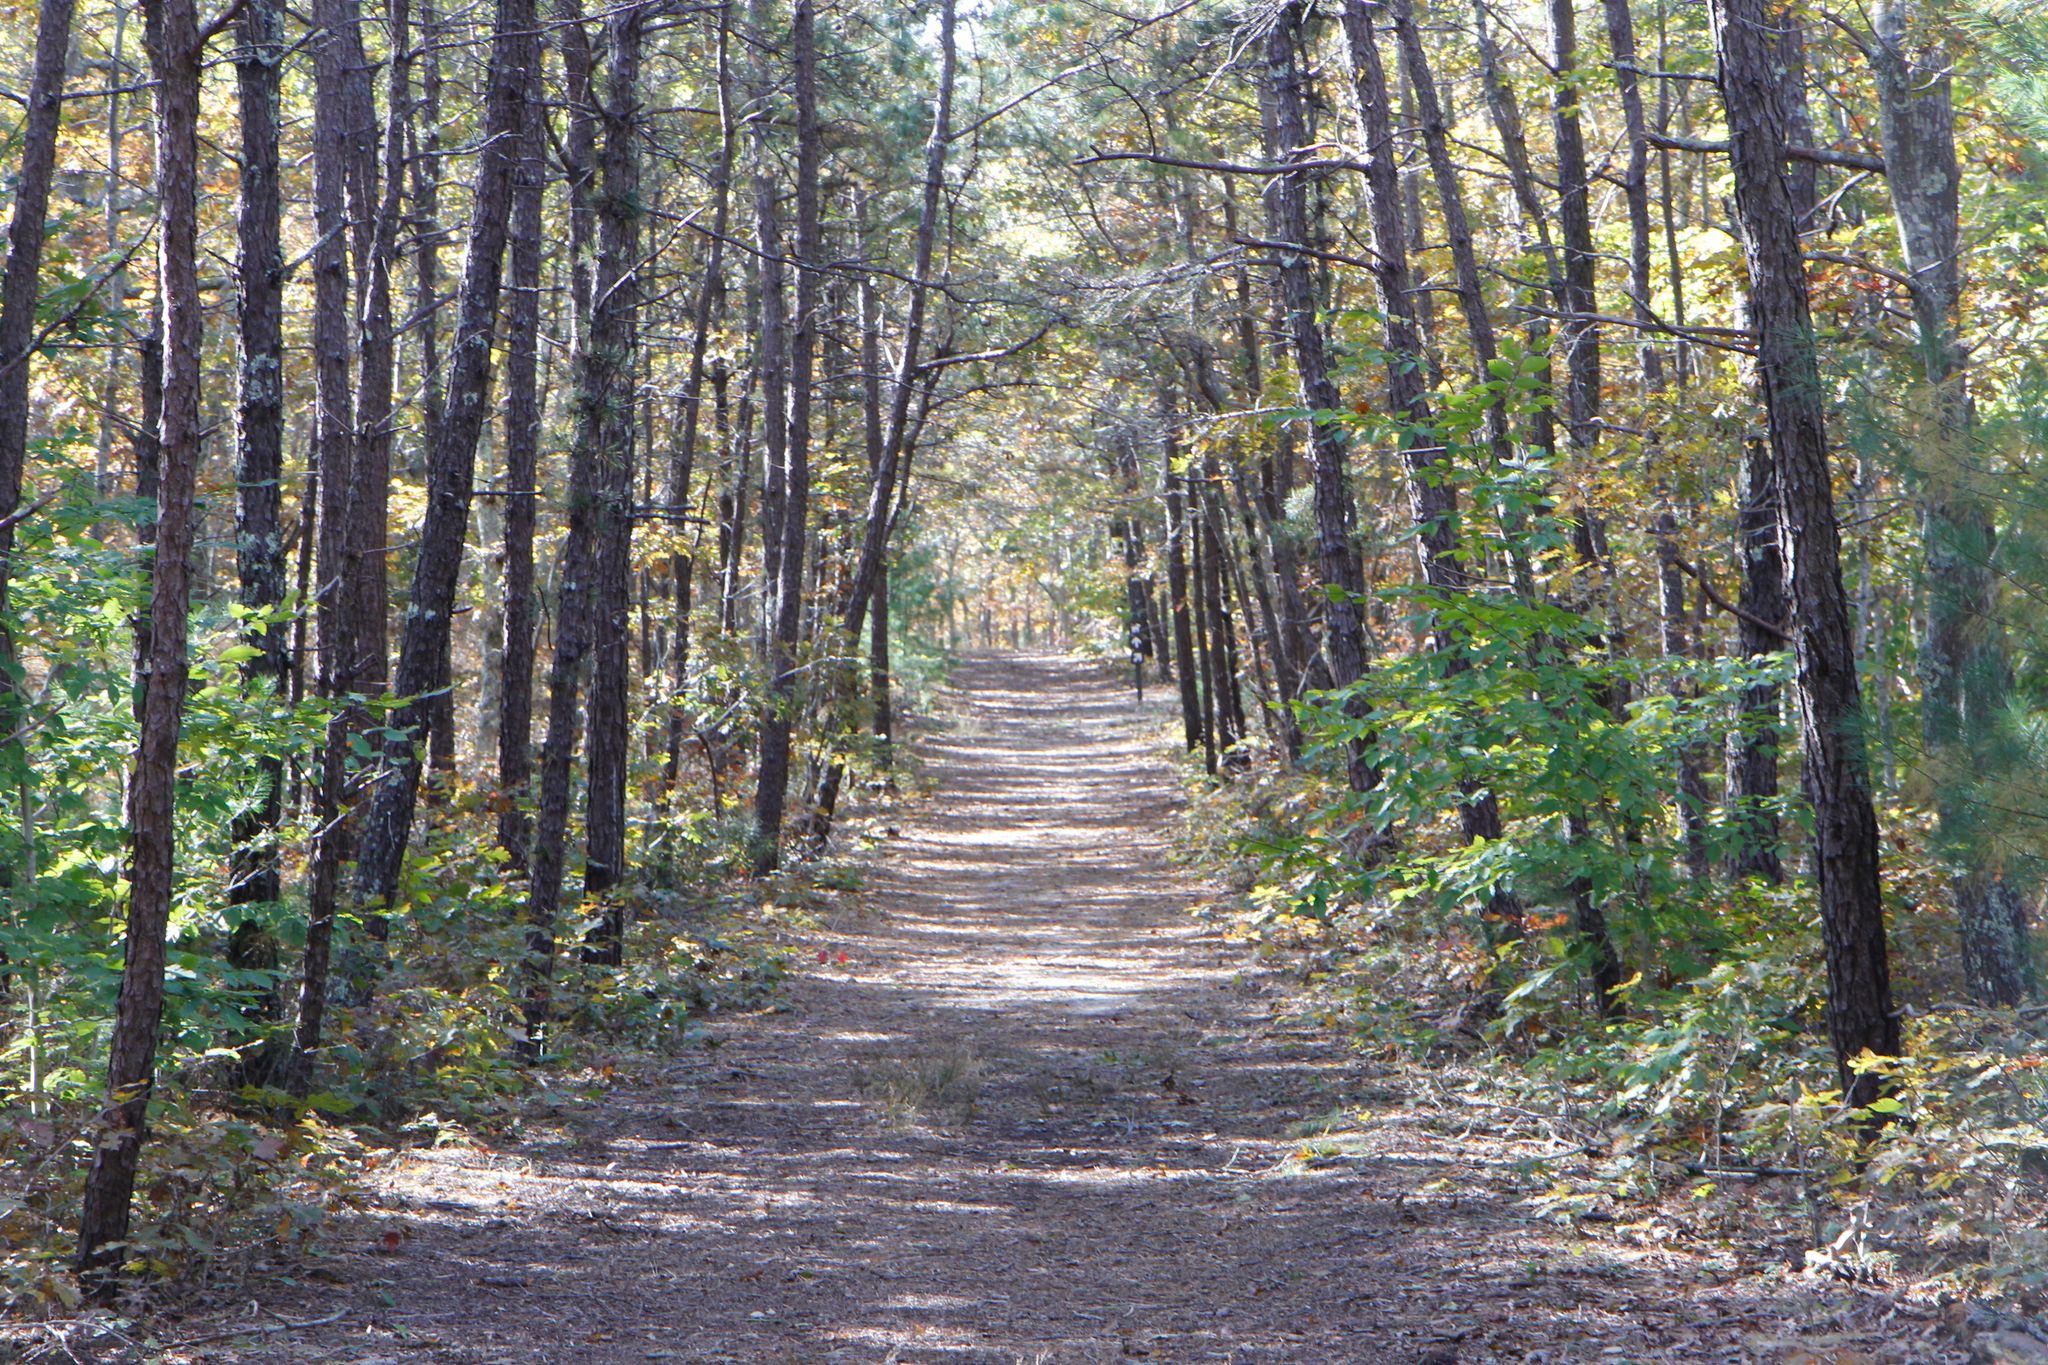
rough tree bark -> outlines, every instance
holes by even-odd
[[[601,501],[591,687],[587,738],[585,897],[601,910],[583,952],[587,961],[614,966],[624,961],[625,903],[612,893],[625,874],[627,765],[629,761],[630,578],[638,330],[641,185],[638,149],[643,26],[640,9],[614,10],[607,18],[606,94],[598,115],[603,133],[598,201],[599,265],[591,343],[611,350],[601,361],[602,386],[585,392],[585,400],[594,403],[601,472],[598,491]],[[601,329],[595,308],[606,312]]]
[[[1348,467],[1349,440],[1336,417],[1342,402],[1332,375],[1310,258],[1304,252],[1281,250],[1275,263],[1302,407],[1308,409],[1317,557],[1325,593],[1323,650],[1331,684],[1341,689],[1364,675],[1367,659],[1363,613],[1364,573],[1353,535],[1356,514]],[[1276,165],[1302,159],[1311,143],[1306,127],[1307,79],[1297,52],[1306,8],[1299,0],[1285,0],[1276,13],[1267,33],[1264,70],[1267,154]],[[1269,235],[1279,242],[1306,247],[1310,239],[1304,174],[1270,176],[1264,195]],[[1347,776],[1352,789],[1365,792],[1378,784],[1379,776],[1360,745],[1354,745],[1347,761]]]
[[[344,767],[353,709],[342,704],[355,687],[358,634],[352,618],[357,599],[350,593],[350,535],[354,521],[356,436],[350,367],[351,345],[349,242],[355,140],[349,135],[354,109],[351,45],[341,35],[355,31],[352,0],[318,0],[312,18],[321,35],[315,50],[313,130],[313,299],[310,334],[315,388],[314,460],[319,474],[316,583],[312,607],[316,616],[316,694],[331,707],[311,792],[316,832],[309,858],[307,920],[294,1034],[284,1079],[287,1090],[301,1096],[310,1088],[312,1060],[323,1034],[340,879],[349,846],[344,798]]]
[[[354,676],[358,688],[367,694],[382,692],[390,680],[388,641],[390,560],[389,495],[394,434],[397,344],[392,278],[397,268],[405,182],[405,133],[411,105],[412,36],[409,0],[389,0],[385,22],[392,49],[387,60],[386,110],[379,166],[368,178],[381,187],[371,228],[367,271],[359,275],[358,332],[361,341],[355,402],[355,462],[352,473],[349,579],[358,638]],[[382,938],[386,926],[379,915],[366,926],[373,937]]]
[[[505,483],[503,605],[497,764],[498,782],[498,838],[516,871],[526,872],[530,853],[527,808],[531,775],[535,608],[534,539],[538,500],[537,471],[542,410],[538,383],[541,304],[543,205],[546,180],[544,108],[542,104],[538,50],[526,73],[527,113],[512,184],[508,250],[509,288],[504,311],[508,344],[504,430]]]
[[[281,523],[281,481],[283,469],[283,263],[280,234],[279,133],[279,66],[286,50],[279,0],[246,0],[237,24],[236,64],[241,132],[240,202],[238,213],[238,374],[236,544],[241,605],[251,613],[242,643],[257,652],[242,664],[243,680],[255,689],[268,688],[281,703],[289,699],[291,668],[288,631],[283,621],[269,619],[286,598],[286,562]],[[283,894],[276,831],[282,817],[285,770],[282,754],[268,753],[256,759],[257,793],[233,824],[230,905],[270,906]],[[234,918],[227,947],[228,965],[243,970],[275,969],[279,954],[262,915]],[[251,1004],[250,1015],[261,1022],[276,1018],[282,1003],[274,986]],[[266,1080],[267,1060],[252,1054],[242,1069],[246,1082]]]
[[[36,45],[14,179],[6,268],[0,276],[0,616],[5,612],[26,466],[31,368],[41,265],[46,237],[46,219],[56,156],[74,0],[44,0],[38,9]],[[15,668],[11,638],[0,624],[0,699],[10,702],[0,717],[11,711]]]
[[[1893,1005],[1880,885],[1878,830],[1871,794],[1850,609],[1840,575],[1840,536],[1829,469],[1822,390],[1798,229],[1798,210],[1786,172],[1788,112],[1772,66],[1773,24],[1764,0],[1709,0],[1718,64],[1717,77],[1728,119],[1735,205],[1750,284],[1750,308],[1780,506],[1780,546],[1788,574],[1798,699],[1808,798],[1813,808],[1823,942],[1828,972],[1828,1023],[1845,1097],[1850,1105],[1866,1105],[1884,1091],[1882,1071],[1853,1066],[1866,1053],[1895,1058],[1900,1046],[1900,1024]]]
[[[799,572],[793,580],[783,573],[781,559],[790,543],[784,536],[788,505],[791,344],[780,201],[768,120],[755,120],[753,133],[756,272],[759,313],[757,350],[762,389],[761,407],[765,461],[760,510],[763,538],[763,589],[767,594],[759,624],[771,684],[760,712],[753,864],[762,873],[778,865],[789,778],[791,728],[794,717],[794,648],[801,602],[786,603],[790,628],[785,649],[783,588],[801,589],[802,526],[793,537]],[[756,43],[765,41],[766,4],[755,0],[752,16]],[[767,98],[767,76],[757,73],[755,99]]]
[[[796,112],[795,221],[795,309],[788,339],[787,409],[774,534],[780,539],[774,562],[773,615],[768,625],[770,690],[761,728],[761,758],[756,803],[757,844],[753,864],[758,875],[772,870],[779,862],[794,724],[801,707],[798,695],[798,653],[804,634],[803,602],[809,522],[813,387],[819,322],[821,138],[817,114],[815,10],[810,0],[796,0],[791,11],[792,90]],[[813,825],[812,838],[822,842],[822,832]]]
[[[594,112],[606,127],[602,174],[623,179],[599,181],[594,203],[610,203],[617,188],[616,211],[597,210],[598,248],[592,272],[590,320],[577,354],[576,416],[554,656],[550,667],[547,723],[540,764],[528,910],[528,955],[522,970],[522,996],[527,1032],[521,1055],[537,1061],[545,1045],[572,793],[571,768],[579,732],[583,677],[599,639],[597,613],[603,596],[604,544],[611,521],[629,511],[630,477],[623,469],[630,440],[631,344],[635,289],[630,279],[631,192],[627,180],[638,172],[630,141],[635,132],[637,54],[625,70],[614,67],[604,106]],[[609,41],[636,55],[644,9],[624,7],[607,20]]]
[[[419,747],[432,713],[422,700],[440,684],[467,535],[478,440],[490,413],[491,347],[499,307],[515,170],[524,156],[528,75],[539,58],[533,0],[498,0],[486,88],[485,130],[477,160],[455,328],[450,342],[446,408],[427,462],[427,500],[404,618],[393,690],[404,701],[387,722],[394,735],[383,750],[384,770],[370,798],[358,859],[354,894],[364,906],[387,906],[395,893],[418,795]]]
[[[194,0],[150,0],[145,9],[145,33],[155,87],[159,287],[164,308],[165,362],[158,448],[161,461],[151,599],[151,681],[144,698],[129,796],[129,885],[122,978],[109,1047],[107,1103],[84,1192],[77,1260],[100,1297],[109,1297],[129,1222],[137,1166],[154,1079],[159,1026],[163,1010],[166,939],[173,890],[177,753],[188,666],[187,637],[195,490],[201,443],[202,304],[197,267],[201,43]]]

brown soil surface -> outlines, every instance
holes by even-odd
[[[466,1362],[1189,1362],[1938,1360],[1926,1323],[1879,1298],[1780,1274],[1726,1249],[1685,1247],[1636,1225],[1563,1229],[1533,1217],[1515,1161],[1557,1149],[1541,1124],[1359,1059],[1326,1026],[1298,1018],[1292,985],[1188,913],[1203,891],[1167,857],[1178,786],[1127,692],[1102,671],[1048,655],[975,658],[958,671],[949,727],[921,746],[938,794],[886,846],[863,910],[831,926],[832,966],[805,970],[780,1011],[717,1022],[723,1046],[617,1077],[601,1103],[563,1106],[546,1141],[410,1153],[375,1175],[376,1210],[337,1233],[320,1273],[247,1286],[235,1311],[173,1325],[177,1361]],[[1351,1106],[1365,1113],[1344,1155],[1303,1160],[1300,1125]]]

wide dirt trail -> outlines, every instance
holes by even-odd
[[[723,1046],[617,1082],[600,1102],[563,1107],[554,1139],[515,1148],[414,1153],[379,1177],[380,1210],[331,1262],[336,1282],[274,1293],[257,1322],[341,1314],[320,1327],[211,1344],[175,1359],[370,1361],[1092,1362],[1121,1360],[1277,1362],[1747,1358],[1741,1336],[1792,1306],[1755,1297],[1720,1263],[1642,1243],[1596,1242],[1531,1221],[1506,1166],[1549,1142],[1478,1112],[1391,1091],[1321,1026],[1284,1020],[1290,992],[1187,913],[1199,890],[1166,859],[1178,791],[1125,692],[1100,671],[1049,656],[970,660],[958,673],[950,728],[920,746],[938,793],[885,848],[864,911],[832,927],[848,964],[805,970],[784,1011],[716,1022]],[[1299,1124],[1349,1102],[1372,1105],[1371,1143],[1345,1159],[1299,1162]]]

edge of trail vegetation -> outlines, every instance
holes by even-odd
[[[1616,1224],[1622,1234],[1729,1248],[1747,1270],[1817,1275],[1949,1304],[1977,1301],[2034,1316],[2048,1305],[2048,1008],[1985,1008],[1961,1002],[1959,982],[1939,972],[1898,978],[1907,1050],[1893,1067],[1894,1088],[1874,1106],[1895,1120],[1879,1128],[1843,1105],[1822,1020],[1824,975],[1810,886],[1746,886],[1660,906],[1620,940],[1628,970],[1626,1010],[1611,1018],[1587,1007],[1594,987],[1562,911],[1530,897],[1527,935],[1491,942],[1474,908],[1422,894],[1465,849],[1453,818],[1421,822],[1363,864],[1354,854],[1364,827],[1334,773],[1280,767],[1256,757],[1227,785],[1190,768],[1181,854],[1223,881],[1225,894],[1197,911],[1309,988],[1305,1012],[1414,1084],[1472,1106],[1473,1124],[1533,1128],[1553,1150],[1512,1167],[1530,1220]],[[1889,890],[1899,960],[1938,963],[1955,933],[1954,914],[1920,892],[1940,871],[1913,857],[1910,813],[1896,812]],[[1369,1106],[1338,1113],[1300,1149],[1305,1160],[1371,1133]]]
[[[55,1232],[76,1218],[98,1099],[88,1073],[56,1041],[35,1110],[14,1113],[0,1130],[0,1309],[18,1325],[0,1331],[0,1356],[49,1344],[44,1324],[83,1323],[87,1336],[146,1348],[184,1307],[229,1295],[252,1276],[318,1273],[323,1236],[338,1217],[366,1208],[364,1178],[411,1147],[515,1144],[551,1109],[597,1103],[620,1075],[648,1061],[718,1046],[721,1016],[782,1006],[783,986],[822,938],[828,919],[859,905],[866,858],[888,816],[885,806],[856,813],[844,855],[801,863],[767,881],[741,881],[749,833],[744,826],[687,832],[688,862],[619,890],[632,909],[625,966],[565,958],[558,977],[551,1050],[537,1067],[519,1057],[518,1004],[507,965],[518,961],[520,924],[506,909],[500,850],[475,833],[489,818],[476,792],[455,791],[440,811],[444,818],[408,869],[406,932],[389,940],[394,960],[374,997],[334,1019],[321,1088],[303,1098],[241,1080],[239,1065],[277,1026],[234,1034],[212,1008],[171,1009],[166,1074],[178,1078],[152,1115],[129,1253],[149,1274],[109,1309],[91,1309]],[[590,929],[603,907],[578,910]]]

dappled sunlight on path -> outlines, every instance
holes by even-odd
[[[723,1045],[617,1081],[601,1098],[558,1105],[554,1141],[414,1154],[380,1177],[381,1210],[324,1270],[265,1304],[292,1319],[342,1311],[335,1324],[181,1357],[275,1361],[1218,1362],[1750,1359],[1741,1343],[1758,1320],[1803,1312],[1717,1259],[1611,1234],[1601,1241],[1532,1220],[1513,1163],[1556,1150],[1540,1128],[1406,1092],[1348,1052],[1326,1027],[1287,1018],[1292,991],[1187,913],[1200,891],[1168,862],[1167,835],[1179,793],[1130,698],[1098,669],[1050,656],[977,657],[958,670],[951,727],[920,746],[939,793],[889,844],[862,912],[830,926],[850,960],[795,982],[787,1010],[717,1023]],[[1371,1111],[1359,1138],[1302,1158],[1301,1126],[1351,1104]],[[400,1250],[381,1250],[383,1230],[403,1233]]]

